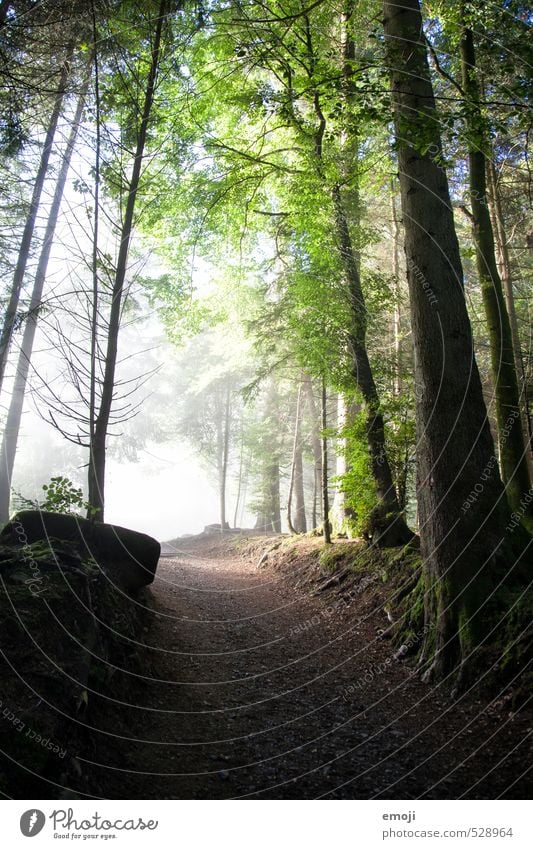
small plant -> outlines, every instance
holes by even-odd
[[[18,493],[15,494],[15,505],[17,509],[35,509],[65,514],[75,514],[89,510],[89,504],[84,500],[82,489],[76,486],[67,477],[61,476],[51,477],[50,482],[42,487],[45,497],[42,501],[28,499]]]

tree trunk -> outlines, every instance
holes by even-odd
[[[220,486],[220,515],[221,533],[226,529],[226,499],[227,477],[229,457],[230,435],[230,418],[231,396],[231,383],[228,378],[226,387],[223,424],[222,459],[221,465]]]
[[[486,185],[486,149],[489,143],[488,125],[480,107],[481,89],[477,78],[475,50],[472,30],[465,23],[465,4],[462,3],[461,59],[463,86],[466,96],[466,124],[469,153],[470,194],[477,268],[487,323],[499,440],[499,450],[502,475],[511,509],[518,510],[525,495],[529,492],[530,482],[522,424],[511,327],[496,261],[493,231],[489,212]],[[530,504],[527,514],[533,517],[533,508]]]
[[[392,180],[391,187],[391,204],[392,222],[393,226],[392,231],[392,266],[394,293],[393,331],[394,347],[394,370],[393,389],[395,397],[400,397],[402,390],[402,368],[401,323],[401,297],[400,274],[400,229],[397,212],[395,184]]]
[[[510,322],[516,374],[519,381],[519,397],[521,409],[523,431],[528,447],[526,454],[530,477],[533,481],[533,435],[528,394],[528,384],[524,366],[515,302],[511,266],[503,213],[495,166],[492,158],[487,158],[487,177],[489,196],[489,203],[494,225],[495,240],[498,256],[499,273],[503,284],[505,298]]]
[[[234,513],[233,525],[234,529],[238,527],[238,516],[241,499],[241,495],[244,495],[243,479],[244,471],[244,424],[243,417],[241,417],[240,428],[240,440],[239,463],[239,467],[237,485],[237,490]]]
[[[305,533],[307,529],[303,480],[303,465],[301,435],[302,382],[300,382],[298,388],[295,418],[293,446],[291,469],[287,507],[287,521],[290,532],[294,534]],[[292,516],[292,507],[293,495],[295,506],[295,515],[293,523]]]
[[[118,341],[129,250],[133,229],[134,211],[136,205],[148,128],[154,99],[155,85],[160,59],[162,33],[166,15],[167,0],[161,0],[156,25],[151,55],[151,59],[131,177],[128,185],[126,206],[120,236],[120,243],[115,276],[112,293],[112,302],[110,311],[101,399],[95,422],[93,439],[90,448],[89,471],[89,496],[93,520],[104,521],[104,511],[105,457],[107,436],[115,386],[115,377],[118,347]]]
[[[27,265],[42,193],[48,169],[50,157],[68,81],[70,65],[68,59],[63,64],[58,88],[48,126],[33,189],[30,205],[23,232],[14,273],[0,337],[0,392],[2,388],[13,334],[21,292]],[[68,58],[72,56],[72,50]]]
[[[279,433],[272,424],[278,422],[280,417],[278,388],[274,378],[270,377],[266,392],[264,411],[264,420],[266,424],[261,441],[260,453],[258,458],[259,466],[259,496],[256,507],[257,515],[256,528],[268,532],[281,533],[280,476],[280,456]]]
[[[303,468],[303,456],[301,434],[300,432],[300,438],[296,447],[295,462],[294,488],[295,520],[295,525],[297,533],[307,533],[307,521],[305,505],[304,479]]]
[[[318,506],[321,499],[322,473],[322,449],[320,437],[320,433],[319,416],[315,400],[311,378],[307,376],[305,383],[306,398],[311,422],[311,440],[314,462],[313,500],[312,527],[316,528],[320,521]]]
[[[336,428],[337,432],[335,458],[335,490],[330,512],[330,516],[332,527],[332,532],[336,535],[343,535],[347,533],[346,520],[346,514],[345,493],[342,483],[342,479],[347,470],[346,457],[347,448],[344,433],[347,422],[347,405],[346,400],[343,394],[339,392],[337,400],[337,415]]]
[[[347,336],[352,362],[352,376],[365,404],[366,414],[366,430],[372,473],[375,481],[379,504],[370,519],[369,528],[373,541],[383,545],[400,545],[410,540],[413,535],[405,523],[400,510],[386,450],[384,424],[378,395],[366,347],[366,306],[341,194],[340,187],[336,186],[332,192],[342,261],[347,284],[352,318],[352,326]]]
[[[486,412],[463,289],[463,276],[446,174],[441,165],[441,142],[418,0],[403,0],[402,4],[384,0],[385,39],[390,72],[404,225],[416,380],[422,390],[417,399],[418,461],[418,498],[425,587],[425,637],[421,661],[426,669],[426,678],[443,677],[462,664],[485,633],[483,604],[499,568],[509,568],[502,551],[508,513]],[[423,132],[425,153],[416,144]]]
[[[9,515],[11,484],[19,434],[26,388],[42,296],[52,246],[60,208],[88,89],[89,76],[79,94],[77,106],[56,184],[35,277],[27,320],[25,325],[14,384],[0,452],[0,524],[7,522]]]
[[[325,378],[322,382],[321,409],[322,439],[322,506],[323,524],[324,540],[325,544],[331,544],[331,528],[329,512],[329,493],[328,489],[329,485],[328,464],[327,425],[327,390]]]
[[[103,487],[105,471],[105,456],[103,457],[104,468],[97,474],[96,463],[93,463],[93,449],[96,442],[96,395],[98,343],[99,295],[99,254],[100,180],[101,154],[101,133],[100,118],[101,114],[98,49],[98,32],[95,2],[91,0],[91,7],[93,46],[94,77],[95,117],[96,134],[94,176],[94,217],[92,251],[92,292],[91,315],[89,407],[89,453],[88,476],[88,500],[87,519],[91,519],[95,510],[103,517],[103,493],[100,497],[100,479]],[[105,441],[102,449],[105,454]],[[96,462],[100,461],[97,453]]]
[[[400,545],[413,538],[400,511],[386,450],[384,424],[377,391],[367,352],[366,339],[367,318],[365,300],[361,284],[360,257],[353,245],[343,192],[338,184],[333,187],[332,196],[336,228],[342,265],[348,291],[351,321],[347,336],[352,363],[352,378],[363,398],[367,414],[366,431],[372,474],[375,480],[379,502],[369,519],[368,528],[374,543],[382,545]],[[351,109],[356,102],[357,92],[353,77],[353,65],[356,55],[356,46],[351,33],[352,19],[356,6],[355,0],[345,0],[341,16],[341,57],[343,74],[342,89],[347,118],[344,122],[341,143],[344,150],[345,192],[351,196],[350,207],[357,209],[359,205],[358,145],[357,134]]]
[[[280,469],[278,459],[273,459],[269,465],[268,470],[269,492],[269,523],[273,532],[277,533],[281,533],[282,527],[281,516],[280,493]]]

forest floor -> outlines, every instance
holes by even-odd
[[[345,798],[528,798],[530,791],[532,713],[514,712],[506,698],[487,703],[465,697],[455,701],[444,688],[426,686],[415,676],[411,663],[396,659],[393,645],[381,637],[386,618],[383,611],[366,602],[364,593],[349,605],[314,594],[308,581],[303,590],[296,588],[283,564],[257,561],[273,540],[251,540],[249,549],[234,540],[203,535],[178,541],[179,550],[161,559],[153,589],[151,619],[143,640],[146,673],[122,699],[93,706],[98,728],[91,745],[77,757],[81,773],[79,795],[109,798],[167,799],[274,798],[280,799]],[[318,540],[302,540],[302,557],[310,546],[318,547]]]

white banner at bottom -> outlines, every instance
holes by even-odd
[[[115,846],[119,849],[131,847],[186,847],[190,849],[289,849],[324,849],[329,846],[347,849],[373,849],[377,847],[407,847],[423,849],[453,847],[493,847],[497,849],[529,849],[533,846],[533,828],[528,802],[517,801],[240,801],[104,800],[100,801],[11,800],[2,802],[0,809],[2,844],[7,847],[28,846],[31,839],[34,847],[69,845]]]

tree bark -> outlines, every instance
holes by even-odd
[[[28,314],[25,325],[18,361],[12,396],[10,402],[0,453],[0,524],[7,522],[9,515],[11,484],[27,383],[43,290],[60,208],[88,89],[89,74],[79,96],[49,212],[48,219],[37,267]]]
[[[486,150],[489,143],[488,125],[480,107],[481,89],[477,77],[475,47],[472,30],[465,24],[466,4],[462,3],[461,59],[463,87],[466,95],[466,123],[469,158],[470,193],[477,271],[480,283],[488,331],[496,415],[498,427],[501,471],[509,502],[513,510],[520,509],[523,498],[529,492],[530,482],[523,431],[511,327],[496,261],[493,231],[489,212],[486,182]],[[530,504],[527,514],[533,517],[533,508]]]
[[[425,678],[443,677],[461,665],[485,633],[483,602],[499,570],[509,568],[503,551],[508,512],[498,468],[473,347],[473,339],[464,296],[462,270],[446,174],[441,164],[441,141],[418,0],[405,0],[400,4],[387,0],[383,3],[386,47],[390,73],[399,169],[417,385],[422,388],[417,401],[418,460],[417,481],[421,544],[424,566],[426,628],[421,662],[426,671]],[[422,154],[418,141],[422,133],[426,152]]]
[[[0,332],[0,391],[2,389],[9,352],[16,321],[18,307],[37,217],[43,189],[49,165],[50,157],[66,91],[66,87],[69,76],[71,52],[65,61],[62,68],[57,92],[48,124],[46,135],[34,184],[29,209],[24,228],[15,268],[2,328]]]

